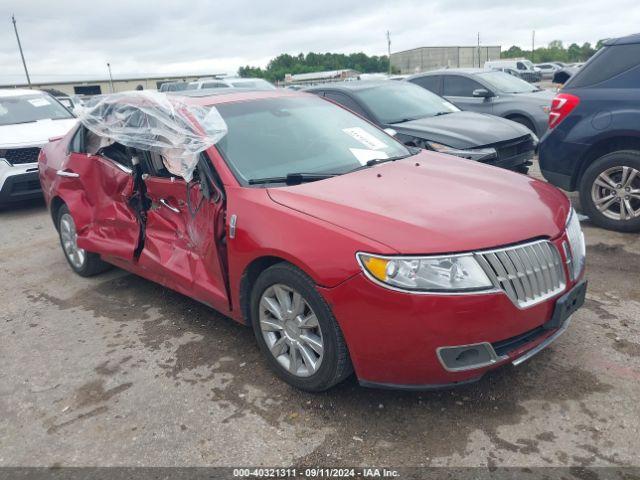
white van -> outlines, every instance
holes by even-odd
[[[541,80],[542,74],[540,70],[536,68],[530,60],[523,58],[516,58],[514,59],[506,59],[490,61],[485,62],[484,68],[490,70],[509,68],[517,71],[524,80],[531,82],[537,82]]]

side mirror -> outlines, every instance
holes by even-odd
[[[473,96],[474,97],[489,98],[493,96],[492,92],[486,89],[482,88],[480,89],[475,89],[472,94]]]
[[[397,135],[397,131],[391,128],[385,128],[384,131],[386,133],[390,136],[394,137]]]

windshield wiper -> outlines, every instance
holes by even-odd
[[[451,111],[440,111],[442,112],[438,112],[433,116],[439,116],[446,115],[452,113]]]
[[[409,157],[415,155],[421,151],[421,149],[417,148],[415,150],[408,146],[410,153],[406,155],[400,155],[392,157],[381,159],[375,159],[369,160],[363,165],[357,167],[351,170],[347,173],[353,172],[367,168],[380,164],[404,159]]]
[[[254,179],[247,180],[250,185],[277,183],[284,183],[287,185],[298,185],[303,183],[326,179],[339,175],[338,173],[290,173],[285,176]]]

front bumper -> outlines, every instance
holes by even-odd
[[[422,390],[444,388],[476,381],[487,372],[504,364],[521,362],[547,346],[567,328],[568,322],[554,322],[554,310],[559,299],[574,287],[575,283],[568,284],[563,292],[555,297],[527,308],[520,309],[502,292],[461,295],[418,295],[389,290],[370,281],[362,273],[336,287],[322,291],[339,323],[348,346],[354,368],[361,384],[369,386]],[[496,356],[481,367],[464,370],[446,369],[438,352],[442,347],[484,344],[490,345]]]
[[[4,161],[0,160],[0,205],[9,204],[34,199],[42,198],[42,191],[39,179],[37,163],[25,164],[12,166]]]

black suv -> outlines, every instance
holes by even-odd
[[[549,129],[541,141],[539,148],[540,167],[545,178],[557,186],[569,191],[579,190],[582,208],[595,224],[605,228],[628,232],[640,231],[640,34],[608,41],[575,75],[570,78],[552,102],[549,118]]]

